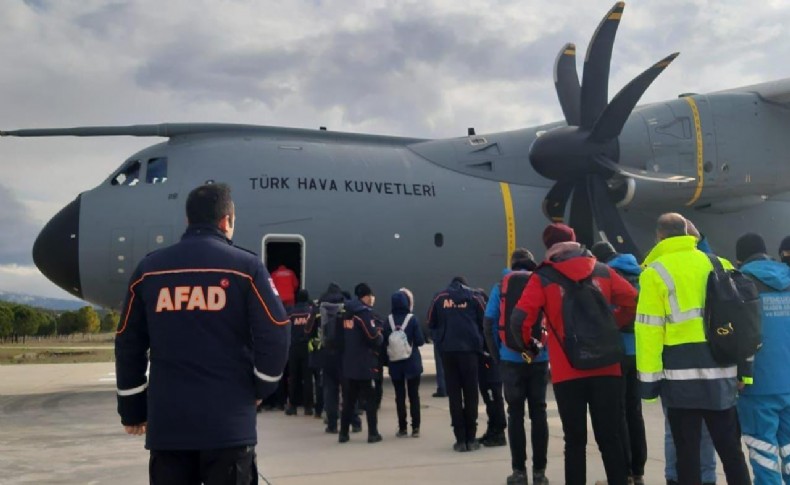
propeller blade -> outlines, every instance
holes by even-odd
[[[607,157],[602,155],[597,155],[593,157],[594,163],[598,164],[614,174],[618,174],[626,177],[653,182],[664,183],[687,183],[695,180],[694,178],[682,175],[650,172],[646,170],[642,170],[630,168],[624,168]]]
[[[581,91],[576,66],[576,46],[572,43],[567,43],[562,48],[556,57],[554,68],[554,82],[560,104],[566,121],[569,126],[578,126],[580,123],[580,101]]]
[[[590,129],[603,111],[607,104],[608,98],[608,84],[611,56],[614,40],[624,7],[624,2],[617,2],[600,22],[588,47],[583,70],[583,79],[581,89],[581,127]]]
[[[589,248],[594,242],[593,216],[592,209],[592,202],[588,188],[587,179],[590,176],[576,180],[571,203],[570,225],[575,231],[577,241]]]
[[[590,192],[592,205],[596,224],[602,239],[609,241],[618,253],[632,253],[638,261],[642,261],[642,255],[629,233],[614,202],[608,197],[608,189],[604,178],[599,175],[592,175],[587,178],[588,189]]]
[[[544,198],[542,208],[545,216],[552,222],[564,222],[565,214],[565,209],[569,198],[574,187],[574,181],[564,180],[554,184]]]
[[[616,138],[621,132],[628,117],[638,101],[650,85],[656,78],[680,53],[676,52],[666,57],[643,72],[623,87],[606,107],[596,122],[590,135],[591,140],[597,142],[604,142]]]

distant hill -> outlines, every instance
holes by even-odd
[[[52,310],[73,311],[90,304],[82,301],[61,299],[14,293],[7,292],[0,290],[0,301],[4,301],[14,303],[27,305],[33,307]]]

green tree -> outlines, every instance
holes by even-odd
[[[15,321],[14,313],[10,307],[4,305],[0,307],[0,340],[5,340],[12,336],[14,329],[14,319]]]
[[[59,316],[57,320],[57,324],[58,334],[65,335],[70,335],[79,331],[79,324],[76,312],[64,312]]]
[[[115,331],[117,328],[120,316],[116,311],[110,311],[104,315],[101,320],[101,324],[100,328],[101,332],[108,332]]]
[[[31,336],[35,334],[41,321],[41,314],[28,306],[20,305],[14,309],[14,322],[13,329],[15,334],[22,337],[24,343],[26,336]]]
[[[78,328],[81,333],[95,333],[99,332],[101,325],[100,319],[94,308],[90,306],[85,306],[77,311]]]
[[[49,314],[42,314],[42,319],[37,331],[36,335],[41,336],[48,336],[55,335],[57,330],[57,323],[56,319],[53,315]]]

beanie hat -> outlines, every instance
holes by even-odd
[[[354,288],[354,293],[357,298],[361,299],[366,296],[373,294],[372,289],[365,283],[360,283]]]
[[[511,253],[510,264],[510,268],[514,270],[522,270],[533,271],[537,267],[537,263],[535,262],[534,257],[530,251],[524,248],[517,248]]]
[[[309,301],[309,293],[307,289],[299,289],[296,294],[295,297],[295,302],[298,303],[304,303]]]
[[[739,238],[736,243],[736,257],[737,261],[743,262],[753,255],[758,254],[766,253],[766,246],[764,240],[760,235],[753,233],[746,233]]]
[[[595,256],[597,260],[603,263],[606,263],[618,254],[613,246],[607,241],[599,241],[594,244],[591,249],[593,256]]]
[[[570,227],[561,223],[551,223],[544,229],[542,237],[544,245],[547,249],[557,243],[563,242],[574,241],[576,240],[574,230]]]
[[[779,252],[781,255],[781,252],[786,251],[790,251],[790,236],[786,236],[781,242],[779,246]]]

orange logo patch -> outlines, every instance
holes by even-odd
[[[223,309],[226,305],[226,292],[222,287],[212,286],[205,288],[198,286],[193,287],[185,286],[181,286],[173,288],[165,287],[161,288],[157,299],[156,312],[185,310],[218,311]]]

